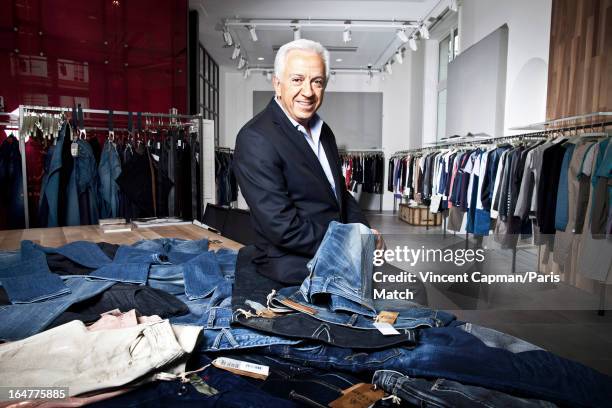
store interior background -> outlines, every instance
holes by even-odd
[[[181,113],[197,113],[201,95],[190,95],[189,79],[197,76],[189,65],[188,10],[198,12],[198,41],[218,66],[218,103],[210,117],[217,120],[219,146],[233,148],[238,131],[254,114],[254,92],[271,91],[271,81],[260,72],[253,72],[247,79],[231,57],[233,47],[225,47],[220,26],[223,18],[255,18],[368,20],[413,19],[439,15],[449,6],[446,0],[372,0],[254,1],[226,0],[152,1],[136,0],[71,2],[62,0],[0,0],[0,89],[5,111],[12,111],[21,104],[63,106],[80,103],[85,107],[133,111],[166,112],[173,106]],[[499,126],[492,136],[505,136],[525,132],[511,128],[582,113],[612,111],[612,1],[570,0],[460,0],[458,12],[450,12],[430,30],[430,40],[419,40],[417,52],[406,48],[402,64],[393,63],[391,74],[369,76],[362,74],[337,74],[325,92],[377,93],[382,95],[382,115],[379,146],[387,158],[397,151],[420,147],[453,133],[440,132],[439,92],[442,85],[439,80],[440,43],[456,30],[460,55],[503,26],[507,27],[507,53],[496,91],[498,106],[464,106],[467,110],[494,112]],[[612,375],[612,312],[599,316],[595,310],[456,310],[458,317],[512,334]],[[394,195],[386,190],[383,197],[383,213],[379,213],[379,196],[363,194],[359,199],[373,225],[386,234],[422,234],[424,229],[403,224],[393,212]],[[237,31],[251,66],[272,67],[273,47],[294,39],[290,28],[272,31],[258,30],[260,40],[253,44],[246,29]],[[383,46],[371,39],[383,34],[353,29],[351,47],[364,47],[362,59],[344,61],[350,67],[366,67],[369,62],[380,65],[393,56],[380,54],[395,37],[387,31]],[[302,30],[302,37],[318,40],[327,46],[344,46],[341,29],[325,33]],[[592,295],[595,289],[590,282],[577,282],[576,287]],[[474,121],[465,124],[474,134],[485,130]],[[528,264],[534,251],[525,250],[518,258]],[[612,309],[612,291],[607,286],[606,309]],[[343,135],[336,134],[340,147],[353,148],[342,145]],[[336,55],[331,52],[332,69],[336,67]],[[257,62],[258,53],[265,53],[264,62]],[[247,208],[241,196],[236,206]],[[502,257],[500,267],[508,264]]]

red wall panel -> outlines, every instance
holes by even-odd
[[[0,94],[5,100],[5,110],[11,111],[21,104],[68,106],[79,103],[86,107],[105,109],[157,112],[167,112],[172,106],[185,114],[187,106],[187,32],[188,0],[88,0],[84,1],[66,0],[0,0]]]

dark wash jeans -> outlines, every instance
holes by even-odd
[[[304,406],[317,407],[326,406],[341,396],[343,390],[361,382],[369,382],[369,379],[360,379],[348,373],[326,371],[283,360],[276,357],[256,354],[239,354],[235,356],[229,356],[237,359],[267,366],[270,368],[270,374],[266,380],[253,380],[252,382],[261,389],[277,397],[291,400]]]
[[[556,408],[555,404],[546,401],[520,398],[494,390],[476,386],[465,385],[457,382],[444,379],[438,379],[434,381],[406,376],[394,371],[386,370],[376,371],[371,382],[389,394],[395,395],[403,401],[422,408],[493,408],[497,407],[518,408]]]
[[[408,376],[447,379],[465,384],[479,386],[523,397],[546,400],[563,406],[582,407],[608,407],[612,398],[612,379],[581,364],[562,358],[505,334],[489,329],[482,330],[476,326],[456,323],[448,327],[421,329],[418,336],[418,344],[414,349],[392,348],[379,351],[367,352],[318,344],[296,347],[273,346],[266,349],[268,353],[315,367],[353,372],[372,372],[383,369],[397,371]],[[474,334],[470,332],[473,327],[477,327]]]
[[[89,405],[92,408],[134,408],[147,407],[151,408],[182,407],[217,407],[240,408],[244,407],[263,408],[298,408],[296,404],[290,401],[276,397],[260,389],[242,377],[211,366],[196,375],[201,378],[209,385],[216,389],[219,393],[209,396],[201,393],[190,383],[182,383],[178,381],[158,381],[139,387],[128,393],[114,398]],[[198,369],[210,363],[210,359],[204,355],[199,355],[188,370]]]

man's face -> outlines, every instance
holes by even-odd
[[[325,65],[323,60],[317,53],[300,50],[291,50],[287,55],[285,64],[285,68],[281,78],[274,77],[274,86],[276,95],[287,113],[297,122],[306,127],[309,121],[319,108],[322,102],[326,84],[325,71]]]

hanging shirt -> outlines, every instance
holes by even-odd
[[[324,150],[321,145],[320,137],[323,124],[323,121],[316,113],[311,119],[309,123],[310,129],[310,134],[306,128],[293,119],[285,110],[281,103],[275,98],[275,100],[281,108],[294,127],[303,134],[309,145],[318,159],[331,187],[335,195],[337,196],[335,183],[333,177],[332,171]]]

